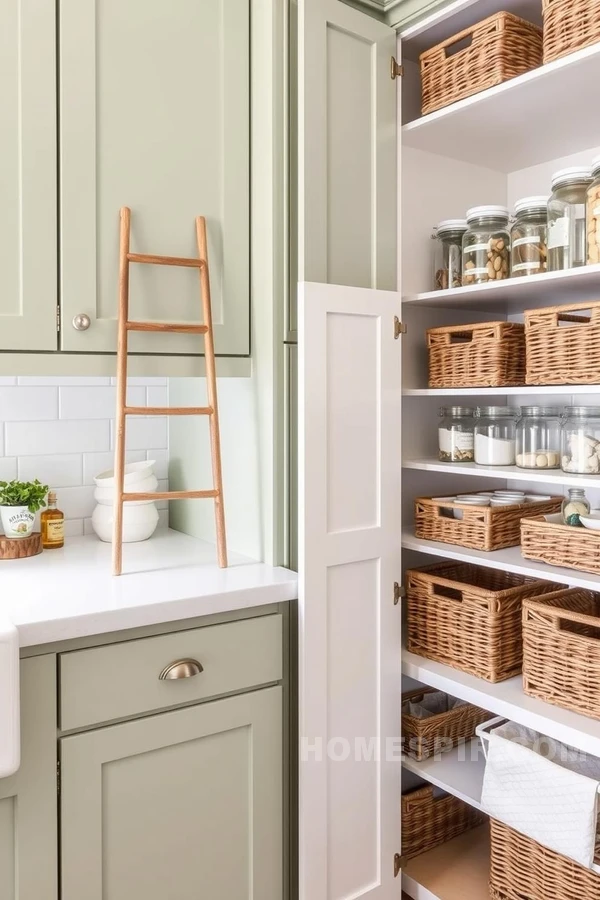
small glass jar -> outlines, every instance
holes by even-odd
[[[586,208],[587,192],[592,182],[591,168],[583,167],[571,167],[555,173],[552,179],[552,194],[548,203],[548,271],[558,271],[585,265],[587,261],[586,220]]]
[[[533,196],[519,200],[515,205],[515,221],[511,230],[511,277],[539,274],[546,271],[547,265],[547,212],[548,196]]]
[[[579,517],[582,515],[589,515],[591,510],[591,506],[585,494],[584,490],[575,488],[568,491],[568,496],[562,501],[561,510],[564,524],[576,526],[581,524]]]
[[[441,419],[438,429],[439,451],[439,460],[445,462],[474,462],[474,409],[469,407],[453,406],[451,407],[441,407],[440,412]]]
[[[484,283],[489,281],[509,278],[510,235],[509,230],[509,210],[504,206],[481,206],[469,209],[467,213],[468,228],[464,235],[462,244],[463,256],[463,285]]]
[[[565,409],[562,427],[561,450],[562,455],[561,464],[563,471],[568,473],[587,474],[595,474],[600,473],[600,407],[593,407],[573,406]]]
[[[588,264],[593,264],[600,263],[600,155],[592,161],[592,172],[593,180],[587,191],[587,234]]]
[[[462,283],[462,238],[467,229],[467,223],[465,219],[453,219],[440,222],[436,229],[436,242],[434,258],[434,290],[443,290],[461,287]]]
[[[495,466],[508,466],[515,465],[516,453],[516,418],[517,410],[512,407],[491,406],[478,408],[476,412],[475,433],[475,462],[480,465]]]
[[[532,469],[536,468],[553,469],[560,467],[561,453],[561,412],[559,408],[551,407],[523,406],[517,423],[516,436],[516,463],[518,467]]]

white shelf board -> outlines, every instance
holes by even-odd
[[[491,684],[472,675],[402,650],[402,673],[418,681],[488,710],[494,715],[501,716],[594,755],[600,757],[600,722],[529,696],[523,693],[521,675],[497,684]]]
[[[596,395],[600,394],[600,384],[587,385],[527,386],[490,388],[416,388],[403,390],[403,396],[412,397],[459,397],[463,396],[494,397],[517,396],[521,395],[530,396],[555,396]]]
[[[407,862],[402,871],[402,888],[412,900],[489,900],[489,826],[485,824],[463,834],[444,844]]]
[[[485,759],[479,738],[474,739],[456,747],[449,751],[419,762],[405,755],[402,764],[403,768],[460,799],[471,806],[481,810],[481,798],[485,765]]]
[[[460,475],[476,476],[486,478],[504,478],[508,480],[549,485],[554,490],[561,494],[563,487],[600,488],[600,475],[577,475],[567,474],[560,470],[547,470],[525,469],[514,466],[483,466],[472,463],[445,463],[430,457],[430,459],[422,459],[407,460],[402,463],[403,468]]]
[[[416,304],[427,307],[468,308],[490,309],[506,313],[581,301],[584,305],[600,295],[600,263],[557,272],[548,272],[537,275],[519,277],[450,289],[424,292],[403,297],[403,304]],[[600,79],[600,60],[597,73]],[[596,142],[600,139],[597,135]]]
[[[598,127],[596,117],[589,112],[597,107],[597,88],[600,78],[600,42],[533,70],[513,79],[408,123],[402,129],[402,140],[404,145],[507,173],[598,146]]]

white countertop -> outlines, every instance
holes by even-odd
[[[162,530],[146,542],[123,545],[124,574],[117,578],[111,575],[111,545],[100,542],[95,535],[68,539],[63,549],[48,551],[29,559],[0,562],[0,613],[18,628],[20,647],[36,645],[291,600],[297,599],[297,575],[288,569],[271,567],[236,554],[230,554],[229,567],[221,570],[217,565],[215,546],[172,530]]]

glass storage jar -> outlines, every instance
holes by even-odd
[[[547,263],[547,212],[548,196],[533,196],[521,199],[515,205],[515,221],[511,230],[511,277],[539,274],[546,271]]]
[[[450,407],[441,407],[440,412],[441,420],[438,428],[439,456],[440,461],[449,462],[472,462],[474,458],[474,409],[469,407],[454,406]]]
[[[509,254],[510,250],[509,211],[505,206],[480,206],[469,209],[467,213],[468,228],[463,237],[463,285],[484,283],[493,280],[505,279],[509,277]]]
[[[558,271],[585,265],[587,261],[586,220],[586,205],[587,193],[592,181],[591,169],[584,167],[571,167],[555,173],[552,179],[552,194],[548,203],[548,271]]]
[[[523,406],[517,423],[516,434],[516,465],[522,468],[540,468],[551,469],[560,467],[561,447],[561,409],[554,407]]]
[[[564,523],[568,525],[580,525],[580,515],[589,515],[591,511],[591,506],[587,498],[583,489],[575,488],[568,491],[568,496],[563,501],[561,505],[561,511]]]
[[[589,264],[600,263],[600,155],[592,161],[592,174],[593,180],[587,191],[587,260]]]
[[[515,464],[516,452],[516,409],[511,407],[491,406],[478,408],[476,412],[475,433],[475,462],[480,465],[501,466],[510,466]]]
[[[434,290],[445,290],[449,288],[456,288],[462,286],[462,238],[467,229],[467,223],[465,219],[451,219],[440,222],[436,229],[436,241],[434,259],[434,270],[435,274],[434,285]]]
[[[562,426],[561,452],[562,456],[561,462],[563,471],[570,473],[587,474],[592,474],[600,473],[600,407],[571,406],[565,409]]]

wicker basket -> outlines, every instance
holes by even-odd
[[[404,753],[420,762],[436,753],[448,751],[459,744],[474,737],[476,726],[490,719],[490,713],[470,704],[466,703],[453,709],[425,718],[419,718],[403,711],[402,716],[402,740]],[[418,703],[426,693],[435,693],[433,688],[411,690],[402,694],[402,705],[407,701]]]
[[[407,860],[442,844],[485,821],[486,817],[481,813],[452,795],[437,796],[433,785],[426,785],[403,795],[401,807],[402,857]]]
[[[525,330],[522,324],[503,322],[491,322],[468,325],[438,327],[427,330],[427,341],[429,356],[429,388],[521,386],[525,381]]]
[[[498,570],[493,570],[470,564],[450,561],[406,571],[407,596],[408,650],[422,656],[443,663],[494,683],[505,680],[520,673],[522,668],[522,603],[525,598],[541,596],[556,591],[559,586],[548,582]]]
[[[542,515],[529,518],[523,518],[521,522],[521,536],[522,554],[524,558],[544,562],[554,566],[560,566],[594,574],[600,574],[600,532],[584,528],[578,528],[548,521]]]
[[[600,876],[572,861],[542,846],[511,828],[495,820],[490,820],[491,835],[490,896],[493,900],[600,900]]]
[[[522,74],[542,64],[542,32],[540,28],[507,12],[500,12],[465,30],[420,55],[422,90],[422,111],[424,115]]]
[[[526,364],[526,383],[533,385],[558,384],[595,384],[600,382],[600,303],[596,302],[586,305],[579,303],[551,307],[525,312]],[[588,315],[575,315],[587,310],[592,312]]]
[[[511,506],[483,507],[429,498],[418,498],[415,502],[415,536],[420,539],[444,542],[482,551],[492,551],[518,545],[521,540],[521,521],[525,516],[553,514],[560,511],[563,497],[554,497],[551,501],[531,502]],[[454,517],[454,510],[462,510],[462,518],[458,519]]]
[[[543,59],[546,63],[600,41],[600,0],[542,0],[543,20]]]
[[[581,589],[571,589],[534,600],[525,600],[523,606],[523,639],[524,643],[523,686],[527,694],[593,718],[600,719],[600,595]]]

